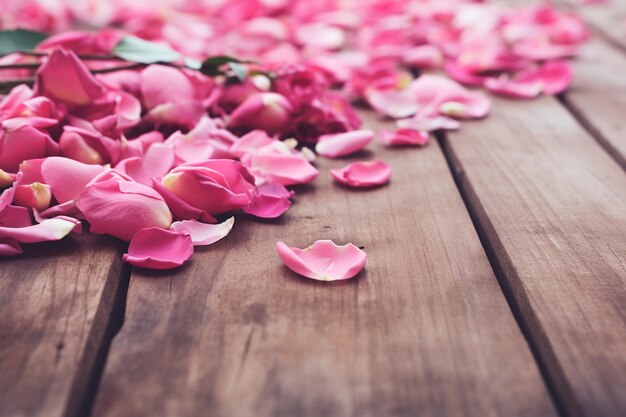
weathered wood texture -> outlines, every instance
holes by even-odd
[[[596,138],[601,144],[618,162],[626,170],[626,55],[603,41],[596,38],[582,48],[581,54],[574,62],[573,66],[575,74],[573,84],[564,97],[564,102],[576,116],[579,120]]]
[[[502,294],[439,148],[435,143],[424,149],[377,150],[376,156],[387,160],[394,168],[391,186],[368,191],[346,190],[332,183],[327,169],[343,165],[345,161],[319,160],[321,174],[313,186],[300,188],[295,206],[278,222],[239,221],[228,238],[196,254],[188,267],[164,274],[137,270],[131,277],[125,323],[113,342],[95,407],[93,416],[303,416],[547,416],[556,415],[535,363]],[[353,281],[321,284],[295,275],[283,266],[274,249],[278,239],[301,248],[320,238],[363,245],[370,258],[365,272]]]
[[[566,6],[570,9],[583,16],[595,30],[612,43],[622,48],[626,51],[626,2],[623,0],[609,0],[607,4],[587,5],[578,5],[574,0],[558,0],[558,2]]]
[[[559,399],[568,415],[593,417],[624,416],[626,412],[626,325],[625,321],[626,291],[626,174],[554,98],[545,97],[531,102],[495,100],[493,112],[488,119],[477,123],[466,123],[458,133],[451,133],[445,149],[452,159],[470,206],[474,210],[508,286],[539,353],[540,360],[557,389]]]
[[[91,236],[70,236],[59,242],[31,245],[21,257],[0,259],[0,417],[36,416],[49,417],[78,415],[81,411],[99,351],[103,345],[122,268],[118,242],[111,238]]]

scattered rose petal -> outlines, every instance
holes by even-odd
[[[367,257],[366,253],[351,243],[340,247],[330,240],[318,240],[313,245],[303,249],[292,247],[288,247],[284,242],[277,242],[276,248],[278,252],[279,256],[289,269],[303,276],[317,280],[324,281],[331,281],[347,279],[354,277],[364,268]]]
[[[359,151],[366,147],[374,138],[374,132],[370,130],[357,130],[349,132],[334,134],[324,135],[320,137],[316,146],[315,149],[318,154],[328,158],[336,158],[349,155]]]
[[[174,231],[181,234],[188,234],[191,238],[194,246],[209,245],[218,241],[228,235],[232,228],[235,220],[233,216],[223,222],[218,224],[211,224],[199,222],[196,220],[187,220],[175,222],[170,226],[170,230]]]
[[[361,161],[350,164],[341,169],[330,170],[332,177],[339,183],[353,187],[370,187],[382,185],[389,182],[391,174],[391,168],[384,161],[378,160],[373,161]]]
[[[429,135],[427,131],[406,128],[404,129],[399,129],[395,131],[380,131],[380,142],[389,146],[401,146],[405,145],[424,146],[428,143]]]
[[[180,266],[192,256],[193,252],[193,245],[191,236],[188,234],[181,234],[177,232],[154,227],[149,227],[137,231],[133,236],[129,246],[128,253],[123,255],[123,260],[128,263],[134,266],[161,270],[174,268]]]

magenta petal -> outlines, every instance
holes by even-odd
[[[21,254],[23,251],[19,244],[16,240],[9,238],[0,238],[0,256],[12,256]]]
[[[187,220],[175,222],[171,225],[170,230],[174,231],[181,234],[188,234],[191,238],[194,246],[209,245],[220,240],[229,234],[234,224],[234,217],[231,217],[220,224],[211,224],[199,222],[195,220]]]
[[[320,137],[315,149],[318,154],[330,158],[334,158],[352,154],[366,147],[374,138],[374,132],[370,130],[358,130],[349,132],[324,135]]]
[[[169,269],[177,267],[181,265],[191,257],[193,252],[192,236],[154,227],[142,229],[135,233],[129,245],[128,253],[123,255],[123,260],[134,266],[153,269]]]
[[[373,161],[364,161],[352,163],[341,169],[330,170],[331,174],[336,181],[342,184],[354,187],[369,187],[383,185],[390,181],[391,169],[384,161],[378,160]]]
[[[262,218],[276,218],[283,214],[290,207],[291,203],[290,199],[294,193],[293,191],[288,191],[283,185],[276,183],[263,183],[257,187],[258,193],[253,199],[252,203],[246,208],[244,208],[244,212]]]
[[[428,143],[429,135],[427,131],[411,129],[399,129],[395,131],[380,131],[380,142],[389,146],[401,146],[405,145],[424,146]]]
[[[289,247],[284,242],[277,242],[276,248],[280,257],[287,267],[299,274],[312,279],[323,281],[330,281],[348,279],[354,277],[364,268],[367,257],[366,253],[351,243],[340,247],[330,240],[318,240],[311,246],[304,249]]]

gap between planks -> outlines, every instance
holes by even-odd
[[[518,325],[529,346],[535,361],[548,390],[560,415],[564,417],[581,417],[580,407],[575,403],[573,392],[560,366],[551,371],[547,365],[548,361],[558,364],[556,356],[545,339],[545,332],[532,309],[520,307],[520,304],[529,305],[526,294],[522,294],[519,300],[514,296],[512,287],[505,275],[503,263],[512,264],[507,255],[504,259],[498,257],[494,248],[494,244],[489,237],[497,235],[465,174],[460,162],[449,145],[449,140],[445,132],[440,131],[435,134],[437,144],[442,151],[459,192],[469,214],[474,227],[505,298]],[[540,344],[548,347],[549,357],[542,356],[539,349]],[[536,328],[543,340],[537,340],[531,333],[530,328]],[[524,315],[521,311],[531,311],[529,316]],[[493,231],[489,234],[487,230]]]

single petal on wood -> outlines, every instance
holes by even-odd
[[[341,169],[330,170],[332,177],[339,183],[353,187],[370,187],[382,185],[389,182],[391,174],[391,169],[388,164],[380,160],[373,161],[363,161],[352,163]]]
[[[134,266],[153,269],[169,269],[177,267],[181,265],[191,257],[193,253],[193,245],[191,236],[187,234],[181,234],[176,232],[154,227],[139,230],[134,235],[129,246],[128,253],[123,255],[123,260]]]
[[[277,242],[276,246],[279,256],[287,266],[291,270],[306,277],[322,281],[330,281],[348,279],[354,277],[364,268],[367,257],[366,253],[351,243],[340,247],[330,240],[318,240],[311,246],[304,249],[289,247],[284,242]]]
[[[367,146],[374,139],[374,132],[371,130],[357,130],[349,132],[323,135],[319,139],[315,149],[317,153],[325,157],[331,158],[335,158],[352,154],[361,150]]]

